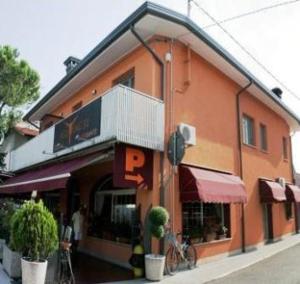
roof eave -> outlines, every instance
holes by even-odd
[[[250,81],[251,79],[255,85],[277,104],[300,125],[300,118],[289,108],[281,101],[265,86],[248,70],[243,66],[228,52],[213,39],[189,18],[181,14],[156,4],[150,2],[146,2],[141,6],[116,28],[101,42],[71,71],[60,81],[56,84],[52,90],[46,95],[24,116],[23,120],[29,120],[32,115],[45,103],[77,74],[81,71],[96,57],[100,54],[113,42],[130,29],[130,27],[134,25],[143,17],[147,14],[160,17],[183,26],[205,43],[221,56],[230,64],[234,67],[246,78]]]

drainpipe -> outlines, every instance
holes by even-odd
[[[140,36],[136,31],[134,27],[135,26],[131,26],[131,31],[133,34],[137,39],[147,50],[153,57],[160,67],[161,72],[160,77],[160,97],[164,102],[164,78],[165,68],[164,63],[160,58],[153,50]]]
[[[296,185],[295,172],[293,161],[292,143],[292,137],[294,136],[295,132],[294,132],[290,134],[289,138],[290,160],[290,164],[292,175],[292,183]],[[298,207],[298,203],[296,202],[294,202],[294,213],[295,219],[294,217],[295,223],[295,233],[298,234],[299,234],[299,229],[298,222],[299,224]]]
[[[241,126],[241,117],[240,102],[240,98],[243,93],[253,84],[253,80],[249,78],[249,83],[244,87],[237,92],[236,97],[236,105],[237,115],[238,135],[238,140],[239,160],[239,173],[242,180],[243,180],[243,168],[242,147]],[[244,205],[242,202],[241,207],[242,214],[241,219],[241,229],[242,249],[243,254],[245,251],[245,212]]]
[[[165,99],[165,92],[164,88],[165,84],[165,67],[164,63],[160,58],[153,50],[140,36],[136,31],[133,25],[130,29],[132,33],[137,39],[146,49],[153,57],[157,63],[160,67],[160,97],[163,102]],[[165,206],[165,199],[164,192],[165,194],[164,177],[164,169],[165,159],[164,152],[160,152],[160,204],[161,206]],[[159,249],[161,254],[163,254],[164,250],[164,241],[162,240],[161,239]]]
[[[131,26],[131,31],[133,34],[137,39],[146,49],[153,57],[157,63],[160,67],[161,74],[160,75],[160,97],[163,102],[165,98],[164,93],[164,84],[165,80],[164,76],[165,72],[165,67],[164,63],[160,58],[153,50],[140,36],[136,31],[134,27],[135,26]],[[160,191],[160,205],[163,206],[165,205],[164,190],[164,163],[165,158],[164,156],[164,152],[160,152],[160,184],[161,182]]]

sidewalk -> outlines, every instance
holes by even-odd
[[[300,234],[287,237],[282,240],[275,243],[266,245],[257,249],[257,250],[233,256],[227,257],[223,259],[215,261],[209,263],[201,264],[196,268],[192,270],[187,270],[180,272],[173,276],[166,276],[160,283],[166,284],[170,283],[187,284],[196,284],[205,283],[223,277],[236,271],[240,270],[265,259],[300,243]],[[123,284],[130,283],[147,283],[145,279],[138,280],[118,282]]]
[[[0,262],[0,284],[9,284],[11,283],[9,278],[7,274],[4,272],[2,264]]]

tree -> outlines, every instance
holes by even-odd
[[[7,132],[21,116],[20,107],[28,105],[37,100],[39,96],[39,76],[37,72],[31,68],[25,60],[19,58],[19,53],[16,49],[9,46],[0,46],[0,131]]]

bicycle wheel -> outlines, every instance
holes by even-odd
[[[179,255],[178,255],[177,251],[174,247],[170,247],[167,252],[166,255],[166,260],[165,266],[167,274],[172,275],[174,275],[176,272],[177,271],[180,259]]]
[[[185,257],[187,261],[188,264],[188,268],[191,269],[195,268],[196,267],[197,259],[197,253],[195,247],[192,245],[188,245],[186,249],[185,250]]]

